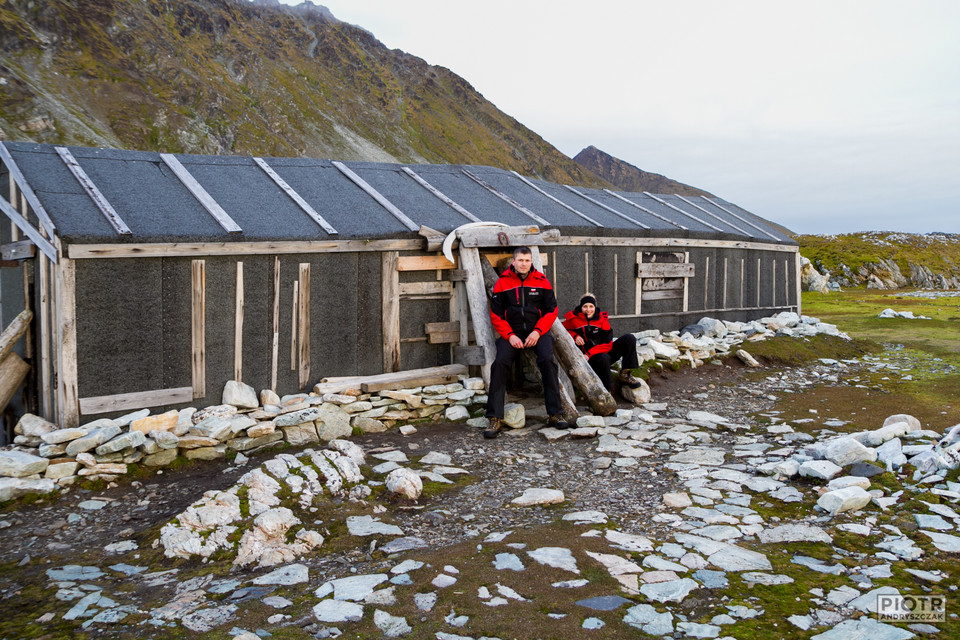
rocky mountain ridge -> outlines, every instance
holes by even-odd
[[[573,158],[575,162],[587,170],[619,188],[627,191],[675,194],[686,196],[711,196],[712,194],[694,187],[678,182],[659,174],[644,171],[591,145],[583,149]]]

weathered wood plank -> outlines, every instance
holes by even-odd
[[[189,172],[173,154],[160,153],[161,159],[173,172],[178,179],[211,216],[218,222],[223,229],[229,233],[242,233],[242,229]]]
[[[53,416],[52,383],[53,378],[51,374],[52,360],[51,356],[52,342],[51,319],[54,315],[51,308],[53,302],[50,294],[51,286],[51,270],[55,267],[42,253],[38,263],[40,276],[39,309],[40,372],[36,378],[41,386],[39,390],[42,416],[50,420]]]
[[[55,150],[70,172],[81,186],[107,221],[118,235],[132,235],[132,232],[90,177],[86,173],[67,147],[57,146]]]
[[[365,383],[361,383],[361,389],[363,393],[373,393],[385,390],[394,390],[404,388],[410,388],[424,386],[456,383],[458,380],[458,375],[447,375],[443,376],[424,376],[405,380],[398,382],[387,382]]]
[[[6,200],[0,199],[0,211],[36,245],[52,262],[57,262],[58,258],[57,251],[51,243],[43,237],[39,230],[35,228],[12,206]]]
[[[387,372],[398,371],[401,367],[400,336],[400,294],[399,273],[397,269],[399,257],[396,251],[383,252],[381,259],[382,313],[382,354],[383,370]]]
[[[642,280],[642,291],[680,290],[684,288],[686,279],[682,278],[648,278]]]
[[[0,254],[4,261],[8,261],[23,260],[33,258],[36,254],[36,246],[32,241],[26,240],[13,242],[0,246]]]
[[[192,392],[195,399],[204,398],[206,385],[205,374],[206,370],[205,353],[205,260],[192,260],[192,291],[191,324],[192,381]]]
[[[788,253],[798,253],[798,245],[779,244],[745,241],[692,239],[686,238],[616,237],[570,236],[564,236],[562,242],[552,243],[567,246],[607,246],[640,247],[651,249],[660,247],[677,248],[708,248],[731,249],[744,249],[762,251],[776,251]]]
[[[274,264],[273,293],[272,343],[271,360],[271,384],[270,389],[276,393],[277,388],[279,345],[279,322],[280,300],[280,261],[279,257],[275,257]]]
[[[460,232],[460,248],[499,247],[540,246],[559,243],[561,233],[556,229],[551,229],[541,232],[539,228],[535,226],[529,227],[481,227],[466,229]]]
[[[42,205],[14,160],[2,141],[0,141],[0,159],[8,170],[12,182],[15,182],[37,217],[41,225],[46,231],[49,237],[54,237],[56,229],[55,225]],[[11,197],[15,191],[11,189]]]
[[[467,169],[461,169],[461,172],[488,191],[511,206],[541,225],[547,226],[551,225],[548,221],[512,198],[497,189],[472,172]]]
[[[638,264],[637,269],[637,277],[642,278],[689,278],[694,277],[695,264],[669,263],[661,263],[651,262]]]
[[[408,217],[397,207],[371,185],[341,162],[337,161],[330,162],[345,176],[369,195],[379,204],[408,229],[412,231],[417,231],[420,227]]]
[[[453,283],[446,281],[428,281],[426,282],[420,282],[398,283],[398,292],[400,296],[419,296],[423,295],[452,294],[453,290]]]
[[[243,265],[243,261],[237,261],[236,266],[235,309],[234,362],[234,380],[242,381],[242,362],[243,340],[244,306],[244,288]]]
[[[281,255],[338,252],[373,252],[409,250],[422,250],[422,243],[417,240],[392,239],[367,241],[359,240],[339,241],[335,240],[300,241],[236,242],[206,243],[168,243],[94,244],[72,244],[68,246],[68,256],[73,259],[147,257],[191,257],[229,255],[257,255],[272,254]]]
[[[619,281],[618,268],[618,256],[616,252],[613,255],[613,313],[614,315],[618,313],[618,285]]]
[[[81,415],[91,415],[110,412],[131,410],[143,408],[188,403],[194,399],[192,387],[185,387],[126,393],[104,396],[81,398],[79,402]]]
[[[684,290],[682,288],[674,290],[654,291],[642,291],[642,299],[645,301],[664,300],[677,299],[683,299],[684,295]]]
[[[460,338],[459,330],[455,331],[443,332],[433,332],[427,335],[427,342],[430,344],[455,344],[459,342]]]
[[[310,218],[330,235],[334,235],[338,234],[337,230],[331,225],[284,180],[276,172],[266,161],[258,157],[253,157],[254,162],[263,170],[283,192],[294,201]]]
[[[496,355],[495,335],[490,320],[486,288],[484,284],[483,270],[478,249],[464,246],[461,242],[460,251],[460,265],[468,272],[468,279],[466,283],[468,302],[477,344],[483,348],[485,354],[484,361],[481,366],[482,374],[485,384],[489,387],[490,375],[490,367]]]
[[[298,329],[299,389],[305,389],[309,383],[311,364],[311,350],[310,339],[311,317],[310,307],[311,287],[310,281],[311,273],[311,263],[299,263],[299,310]]]
[[[30,366],[25,362],[15,353],[9,353],[0,363],[0,411],[4,410],[19,388],[26,377],[30,370]]]
[[[297,368],[298,323],[299,291],[299,280],[293,280],[292,302],[291,325],[291,370],[295,371]]]
[[[690,279],[683,279],[683,293],[682,310],[685,314],[689,308],[689,295]],[[683,260],[684,263],[689,263],[689,252],[685,252]]]
[[[418,231],[418,235],[422,236],[425,240],[425,247],[422,249],[428,252],[438,252],[442,250],[442,245],[447,235],[425,225],[421,225]]]
[[[367,376],[324,378],[330,382],[322,382],[314,385],[314,392],[320,395],[328,393],[337,393],[352,389],[360,389],[363,383],[371,384],[385,382],[394,382],[403,383],[423,377],[434,376],[456,376],[467,374],[468,370],[466,366],[459,364],[452,364],[433,367],[386,373]],[[411,388],[419,385],[406,385]]]
[[[75,263],[61,256],[57,273],[57,312],[58,346],[57,353],[59,361],[58,372],[59,408],[58,415],[60,428],[71,428],[79,426],[79,421],[76,326]]]
[[[449,262],[444,256],[402,256],[398,258],[398,271],[417,271],[440,270],[451,270],[456,268],[456,264]]]
[[[424,328],[424,332],[427,334],[435,332],[459,332],[461,324],[459,321],[453,321],[449,322],[441,322],[425,323]]]
[[[27,331],[33,318],[32,310],[24,309],[14,319],[0,334],[0,360],[3,360],[11,352],[18,341]]]
[[[502,260],[507,259],[513,260],[513,252],[494,252],[496,253],[486,252],[481,255],[498,271],[497,266]],[[546,267],[551,264],[549,254],[545,253],[541,253],[542,264]]]
[[[636,277],[635,284],[635,313],[637,316],[641,315],[642,309],[642,279]],[[638,250],[636,253],[636,270],[639,272],[643,265],[643,252]]]
[[[481,222],[479,218],[444,194],[423,178],[408,167],[403,167],[404,172],[432,194],[457,212],[473,222]]]

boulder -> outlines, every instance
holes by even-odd
[[[869,504],[872,498],[871,494],[859,486],[850,486],[845,488],[827,492],[818,499],[816,504],[832,515],[847,511],[851,511],[860,509]]]
[[[15,478],[24,478],[38,474],[44,473],[50,463],[48,459],[20,451],[0,451],[0,476]]]
[[[421,479],[417,473],[407,468],[402,467],[393,470],[388,475],[385,482],[387,489],[392,493],[402,495],[412,500],[416,500],[420,497],[423,487]]]
[[[59,426],[43,418],[26,412],[20,419],[14,429],[15,434],[31,437],[42,437],[47,434],[57,431]]]
[[[871,462],[877,460],[877,454],[876,450],[866,447],[850,437],[842,437],[829,442],[824,452],[824,457],[831,462],[841,467],[864,461]]]
[[[505,425],[517,429],[522,428],[525,424],[525,410],[523,405],[518,403],[507,403],[504,408],[504,417],[503,421]]]
[[[154,416],[149,416],[133,421],[130,425],[130,430],[140,432],[146,434],[152,431],[172,431],[177,425],[179,421],[179,413],[176,409]]]
[[[346,438],[352,435],[352,428],[350,424],[350,415],[339,406],[331,403],[325,403],[320,405],[316,420],[316,431],[320,440],[328,442],[340,438]]]
[[[51,479],[33,479],[6,477],[0,477],[0,502],[3,502],[31,494],[44,494],[49,493],[57,489],[56,483]]]
[[[621,385],[620,393],[624,400],[635,405],[640,405],[650,402],[652,398],[649,385],[642,379],[636,379],[641,383],[639,387],[633,388],[626,385]]]

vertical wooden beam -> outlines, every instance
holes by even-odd
[[[275,392],[277,388],[278,365],[279,343],[279,316],[280,294],[280,260],[277,255],[274,262],[273,297],[272,349],[271,356],[271,378],[270,389]]]
[[[724,256],[723,263],[723,285],[722,304],[722,308],[727,309],[727,298],[728,276],[728,258]]]
[[[738,307],[742,309],[744,306],[744,295],[745,273],[745,259],[741,258],[740,263],[740,279],[739,302]]]
[[[8,173],[9,181],[9,200],[11,207],[16,208],[17,206],[17,186],[16,181],[12,172]],[[16,243],[20,238],[20,230],[13,221],[10,221],[11,229],[11,241]]]
[[[555,296],[559,296],[557,284],[557,271],[556,250],[552,254],[550,259],[552,272],[551,283],[554,289]]]
[[[635,300],[635,315],[641,315],[642,299],[642,278],[639,277],[639,269],[642,262],[642,251],[638,250],[636,253],[637,275],[638,273],[635,284],[636,295]]]
[[[50,319],[51,315],[50,286],[50,270],[52,264],[42,252],[38,252],[37,258],[40,271],[39,316],[40,356],[40,373],[35,379],[39,380],[41,408],[42,415],[49,420],[53,415],[51,392],[52,381],[51,368],[51,350]]]
[[[191,332],[192,342],[192,379],[193,397],[196,399],[205,397],[206,382],[205,377],[206,368],[205,357],[205,259],[192,260],[192,328]]]
[[[760,293],[761,273],[760,275],[761,267],[761,258],[758,257],[756,263],[757,264],[756,271],[756,303],[755,305],[758,309],[760,306]]]
[[[292,305],[291,328],[291,370],[297,370],[298,320],[299,294],[299,280],[293,280]]]
[[[689,310],[689,278],[683,278],[683,288],[682,311],[685,313]],[[689,263],[689,252],[684,252],[684,263]]]
[[[798,250],[795,256],[795,289],[797,312],[798,316],[802,314],[801,277],[801,256]]]
[[[34,266],[28,261],[23,261],[21,265],[24,299],[24,308],[34,310],[34,303],[30,296],[30,276],[29,272]],[[25,356],[32,366],[34,365],[33,361],[34,353],[34,339],[32,326],[28,326],[25,336]],[[28,220],[28,203],[24,194],[20,191],[20,205],[19,210],[24,220]],[[42,237],[46,237],[46,232],[41,225],[39,231]],[[46,256],[41,252],[37,252],[45,260]]]
[[[614,276],[613,285],[613,315],[618,315],[618,285],[619,281],[618,272],[618,254],[614,252],[613,259],[613,278]]]
[[[73,260],[64,257],[58,241],[57,295],[58,294],[57,317],[59,373],[58,395],[59,415],[59,424],[61,428],[74,428],[79,426],[79,401],[77,383],[76,303],[75,290],[75,264]]]
[[[585,284],[584,293],[591,291],[590,286],[589,256],[589,252],[584,252],[584,280]]]
[[[771,276],[771,306],[776,306],[776,259],[771,259],[771,269],[772,267]]]
[[[310,263],[299,263],[299,285],[300,294],[299,305],[299,325],[298,329],[299,339],[299,389],[304,389],[309,384],[310,372],[310,330],[311,326],[310,317]]]
[[[480,255],[477,248],[466,248],[461,243],[460,250],[460,265],[467,273],[467,279],[466,284],[469,308],[473,323],[476,344],[483,347],[485,356],[482,368],[482,376],[485,383],[489,388],[490,372],[490,367],[496,355],[495,336],[490,319],[490,315]]]
[[[785,257],[784,262],[784,266],[783,270],[784,274],[784,284],[785,306],[789,306],[790,304],[789,296],[790,292],[789,283],[789,264],[787,259]]]
[[[243,261],[237,261],[236,266],[235,312],[234,361],[234,379],[238,381],[242,381],[242,362],[243,340],[244,304],[244,288],[243,265]]]
[[[400,254],[396,251],[387,251],[382,253],[382,359],[384,373],[399,371],[401,366],[400,349],[400,305],[398,259]]]
[[[708,305],[709,283],[710,264],[710,260],[709,256],[705,256],[704,279],[704,290],[703,309],[705,310],[711,308]]]

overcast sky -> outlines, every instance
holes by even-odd
[[[448,68],[470,82],[486,98],[571,157],[590,144],[636,166],[706,190],[800,233],[841,233],[872,230],[960,233],[960,3],[955,0],[639,0],[454,2],[450,0],[323,0],[337,18],[368,29],[384,44]]]

